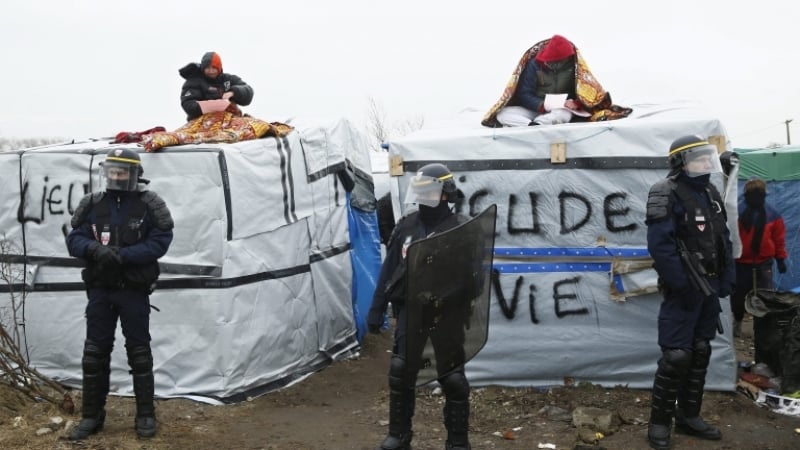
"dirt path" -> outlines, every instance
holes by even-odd
[[[159,434],[150,441],[137,440],[132,429],[134,410],[133,399],[110,397],[106,429],[81,444],[64,440],[62,431],[38,437],[35,430],[46,425],[49,417],[59,413],[40,404],[33,404],[21,414],[24,424],[15,428],[13,414],[0,411],[0,448],[51,449],[245,449],[300,450],[336,449],[373,450],[386,433],[387,405],[386,371],[388,367],[390,342],[388,334],[367,337],[359,358],[336,363],[292,387],[236,405],[212,406],[182,399],[158,400]],[[608,450],[646,449],[646,423],[649,413],[649,391],[620,388],[604,389],[592,385],[546,391],[494,387],[472,390],[471,440],[474,449],[536,449],[539,443],[554,443],[558,449],[573,449],[579,441],[576,430],[570,423],[549,418],[539,412],[546,406],[555,406],[571,412],[576,406],[595,406],[615,412],[622,420],[617,431],[598,442]],[[703,408],[705,418],[722,428],[723,441],[705,442],[679,435],[674,438],[674,449],[800,449],[799,419],[778,415],[758,407],[741,393],[707,393]],[[414,450],[443,449],[446,434],[441,419],[442,397],[424,388],[418,395],[414,443]],[[743,339],[736,344],[742,359],[748,359],[750,339]],[[515,439],[505,439],[501,436],[505,431]],[[745,326],[746,338],[750,333],[749,327]],[[68,419],[78,420],[77,413]]]

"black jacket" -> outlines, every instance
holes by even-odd
[[[441,233],[469,220],[467,217],[455,214],[449,210],[445,203],[445,212],[434,223],[427,226],[423,223],[418,211],[413,212],[401,218],[392,233],[387,244],[386,256],[383,262],[368,315],[368,324],[375,326],[381,326],[389,302],[392,301],[394,307],[403,307],[406,270],[405,265],[405,251],[411,243],[430,236],[435,233]],[[387,292],[397,287],[396,292]]]
[[[222,72],[216,79],[208,79],[198,63],[190,63],[179,70],[179,74],[185,79],[181,92],[181,106],[187,114],[187,120],[192,120],[202,115],[198,101],[221,99],[225,92],[233,92],[232,102],[238,105],[245,106],[251,103],[254,93],[253,89],[238,76]]]

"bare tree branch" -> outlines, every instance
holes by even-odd
[[[389,137],[388,129],[386,123],[386,113],[373,97],[368,97],[367,124],[367,130],[374,146],[374,150],[379,151],[382,145]]]
[[[367,116],[367,133],[372,142],[373,150],[380,151],[383,144],[393,137],[403,136],[420,129],[424,126],[424,118],[421,114],[408,119],[390,124],[388,119],[388,115],[380,104],[372,97],[368,97]]]
[[[64,400],[57,395],[65,396],[65,390],[62,386],[43,375],[29,365],[21,350],[25,339],[24,333],[25,319],[23,315],[26,292],[24,288],[19,293],[13,288],[21,283],[24,268],[10,262],[9,258],[0,258],[0,281],[8,286],[8,296],[10,301],[7,307],[0,306],[0,382],[26,397],[37,401],[42,399],[54,404],[60,404]],[[0,240],[0,257],[13,254],[16,247],[4,234]],[[14,405],[4,405],[10,408],[14,410]],[[20,396],[15,396],[16,401],[20,401]]]

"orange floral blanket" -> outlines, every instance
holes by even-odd
[[[604,90],[600,83],[592,74],[586,62],[577,48],[575,48],[576,56],[576,92],[578,99],[591,114],[588,121],[601,121],[617,119],[627,117],[633,109],[612,104],[610,93]],[[530,59],[535,57],[538,53],[551,39],[546,39],[535,44],[525,52],[515,69],[500,98],[485,115],[481,122],[483,126],[494,127],[500,126],[496,119],[497,112],[509,103],[516,90],[520,75]]]
[[[278,122],[268,122],[248,116],[225,111],[204,114],[173,131],[156,132],[143,136],[142,141],[146,152],[155,152],[164,147],[185,144],[212,143],[230,143],[261,138],[265,136],[274,136],[281,137],[287,135],[293,130],[292,126]]]

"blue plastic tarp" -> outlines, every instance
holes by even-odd
[[[347,196],[349,232],[351,244],[351,257],[353,276],[353,312],[357,330],[357,338],[360,343],[367,330],[367,316],[379,274],[381,265],[380,236],[379,236],[377,215],[375,211],[366,212],[352,206],[350,200],[350,192]]]

